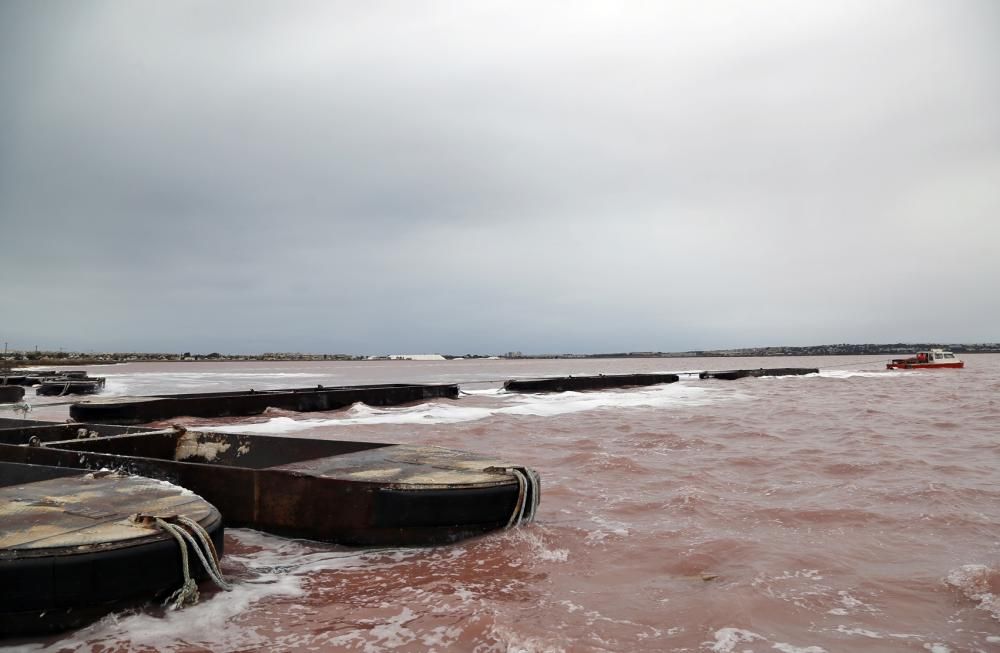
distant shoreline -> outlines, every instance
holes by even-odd
[[[855,345],[843,344],[794,347],[767,347],[675,352],[625,352],[582,354],[524,354],[520,352],[509,352],[502,354],[441,354],[445,360],[476,360],[491,359],[514,360],[582,359],[697,358],[841,356],[887,356],[911,353],[932,348],[943,348],[959,354],[1000,353],[1000,343],[962,344],[920,343],[896,343]],[[342,354],[270,353],[254,355],[195,354],[189,353],[180,354],[131,352],[127,353],[31,352],[8,352],[0,363],[1,367],[105,365],[132,362],[252,362],[273,361],[288,362],[299,361],[371,361],[388,360],[389,356],[369,356]]]

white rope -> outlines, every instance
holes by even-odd
[[[219,556],[206,530],[196,521],[183,516],[178,516],[178,521],[191,529],[200,541],[204,550],[208,554],[208,563],[199,550],[199,556],[207,571],[217,586],[226,591],[232,590],[232,586],[225,580],[219,567]]]
[[[171,604],[171,609],[177,610],[188,604],[196,604],[200,598],[196,583],[190,574],[188,554],[187,549],[189,544],[198,557],[203,567],[215,584],[227,592],[233,588],[223,577],[218,565],[218,555],[207,532],[202,526],[195,521],[180,515],[177,520],[195,532],[194,537],[183,526],[169,523],[160,518],[155,518],[155,523],[163,530],[169,533],[177,540],[181,549],[184,584],[166,599],[164,605]]]
[[[155,518],[155,523],[163,530],[171,534],[178,542],[181,552],[184,583],[164,601],[164,606],[170,604],[171,609],[176,610],[181,608],[186,604],[196,604],[199,598],[197,586],[190,574],[186,543],[179,531],[184,531],[180,527],[170,524],[159,518]]]
[[[511,515],[506,526],[507,529],[517,526],[520,522],[526,500],[527,488],[527,483],[520,471],[513,468],[506,470],[514,475],[518,483],[518,495],[514,510]]]
[[[526,473],[531,482],[532,496],[532,502],[531,511],[528,517],[528,521],[530,522],[534,521],[537,514],[538,506],[540,505],[541,483],[539,474],[535,471],[526,467]]]
[[[215,571],[213,567],[206,559],[205,555],[195,539],[189,532],[180,526],[173,525],[178,531],[191,545],[201,562],[204,568],[214,582],[222,589],[227,591],[232,588],[225,580],[221,578],[221,574]]]
[[[540,500],[540,479],[537,473],[527,468],[517,467],[491,468],[491,470],[506,472],[514,476],[518,483],[518,495],[514,509],[505,528],[511,528],[524,523],[529,523],[534,520]]]

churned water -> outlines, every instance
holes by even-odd
[[[234,591],[222,594],[205,586],[201,604],[176,613],[153,607],[116,615],[66,635],[15,645],[28,651],[669,651],[818,653],[840,651],[999,651],[1000,631],[1000,355],[976,355],[959,371],[884,371],[884,361],[859,358],[691,359],[309,363],[216,363],[132,364],[103,368],[110,392],[124,394],[389,382],[461,381],[462,397],[396,408],[355,407],[330,413],[275,412],[241,421],[179,420],[226,430],[308,437],[430,444],[481,452],[539,469],[544,489],[538,523],[449,546],[423,549],[358,550],[237,529],[228,531],[223,569],[236,582]],[[547,395],[508,394],[500,391],[500,379],[547,375],[792,366],[821,367],[820,375],[717,381],[687,377],[679,383],[638,389]],[[62,419],[66,408],[38,406],[34,417]]]

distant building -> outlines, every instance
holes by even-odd
[[[391,360],[403,360],[426,361],[441,361],[446,360],[444,356],[437,354],[418,354],[406,355],[399,354],[395,355],[390,355],[387,357]]]

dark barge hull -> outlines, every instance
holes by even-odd
[[[0,403],[15,403],[21,401],[25,393],[24,388],[18,385],[0,385]]]
[[[679,380],[678,374],[628,374],[621,375],[572,376],[568,377],[508,380],[504,384],[504,389],[508,391],[525,392],[557,392],[590,390],[673,383]]]
[[[59,396],[71,394],[75,395],[88,394],[95,394],[99,392],[104,388],[105,382],[103,378],[95,379],[88,379],[84,380],[73,378],[72,379],[58,380],[47,379],[43,381],[37,386],[36,394],[42,396]]]
[[[815,374],[819,372],[818,368],[777,368],[767,369],[759,368],[761,369],[739,370],[711,371],[704,371],[699,373],[699,379],[735,380],[748,377],[782,376]]]
[[[223,549],[223,529],[221,513],[202,499],[183,490],[151,480],[108,473],[85,474],[82,470],[0,462],[0,588],[0,636],[21,636],[77,627],[113,611],[168,594],[184,584],[180,549],[174,537],[153,526],[139,525],[130,518],[132,514],[184,515],[199,523],[208,532],[219,555]],[[205,574],[198,563],[189,567],[193,577],[200,578]]]
[[[86,469],[115,468],[134,474],[165,480],[193,491],[219,508],[229,525],[355,546],[429,545],[447,543],[507,527],[517,521],[530,521],[534,516],[540,485],[534,472],[481,456],[435,447],[237,434],[209,433],[174,429],[66,440],[35,440],[36,446],[26,446],[32,436],[38,437],[38,426],[0,431],[0,460]],[[111,428],[77,424],[67,427],[88,432]],[[50,437],[59,437],[56,425],[49,425]]]
[[[335,387],[319,387],[291,389],[235,391],[211,393],[177,394],[136,397],[126,397],[75,403],[70,408],[70,415],[75,421],[108,424],[141,424],[184,416],[214,418],[219,417],[260,415],[269,407],[305,412],[335,410],[359,402],[374,406],[390,406],[436,398],[458,398],[457,384],[385,384],[378,385]]]

